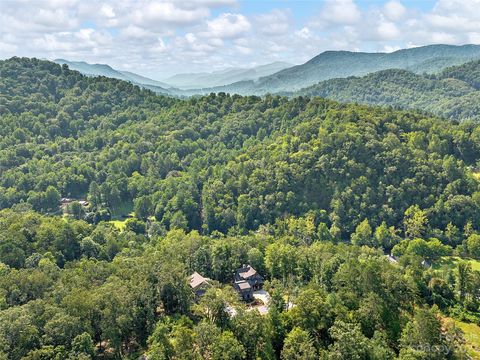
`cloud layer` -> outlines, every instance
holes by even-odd
[[[308,13],[301,13],[299,2],[291,1],[265,2],[261,12],[245,11],[244,3],[234,0],[107,0],[103,1],[67,0],[17,1],[1,0],[0,5],[0,57],[21,56],[32,56],[51,59],[58,58],[104,63],[126,70],[130,69],[152,77],[163,78],[175,72],[210,71],[230,66],[249,66],[281,60],[299,64],[323,51],[334,49],[372,51],[392,51],[399,48],[435,43],[459,44],[480,42],[480,0],[437,0],[430,8],[421,10],[396,0],[382,2],[367,2],[348,0],[328,0],[308,5]]]

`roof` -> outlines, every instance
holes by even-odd
[[[251,289],[251,286],[247,281],[243,280],[242,281],[238,281],[234,283],[238,286],[238,288],[241,290],[247,290]]]
[[[247,279],[257,274],[257,272],[254,268],[249,265],[247,265],[242,268],[238,269],[238,273],[242,278]]]
[[[194,289],[203,284],[208,282],[209,279],[208,278],[204,278],[203,276],[196,272],[194,272],[190,277],[190,287]]]

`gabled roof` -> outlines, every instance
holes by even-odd
[[[190,277],[190,284],[189,284],[192,289],[194,289],[203,284],[208,282],[211,279],[205,278],[203,276],[196,272],[194,272]]]
[[[241,290],[248,290],[252,287],[251,286],[247,281],[243,280],[241,281],[239,281],[235,282],[235,285]]]
[[[240,277],[244,278],[242,279],[247,279],[257,274],[257,272],[254,268],[249,265],[248,265],[241,268],[237,270],[237,271]]]

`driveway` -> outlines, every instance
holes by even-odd
[[[261,315],[265,315],[268,313],[270,300],[270,295],[264,290],[253,291],[253,297],[258,300],[259,300],[264,304],[259,306],[253,307],[258,310]]]
[[[264,290],[253,291],[253,297],[263,302],[264,304],[264,305],[268,306],[270,302],[270,295]]]

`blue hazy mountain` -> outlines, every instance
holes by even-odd
[[[184,73],[175,75],[165,79],[164,81],[174,87],[181,89],[188,89],[207,88],[221,86],[241,81],[258,80],[259,78],[267,76],[292,66],[293,65],[285,62],[275,62],[250,68],[230,68],[208,73]]]
[[[400,50],[390,53],[373,53],[342,51],[327,51],[322,53],[303,64],[288,68],[271,75],[261,78],[256,81],[242,81],[225,86],[208,89],[199,92],[207,93],[212,91],[217,92],[221,91],[242,94],[263,94],[298,90],[325,80],[336,78],[345,78],[351,76],[360,76],[385,69],[405,69],[417,74],[438,72],[446,67],[458,65],[474,60],[480,59],[480,45],[464,45],[460,46],[448,45],[431,45],[420,47]]]
[[[70,61],[63,59],[57,59],[53,61],[60,64],[67,64],[70,69],[78,71],[84,75],[93,76],[103,76],[128,81],[134,84],[148,88],[156,92],[168,94],[171,92],[167,89],[172,86],[165,83],[148,78],[129,71],[123,71],[117,70],[106,64],[92,64],[82,61]]]

